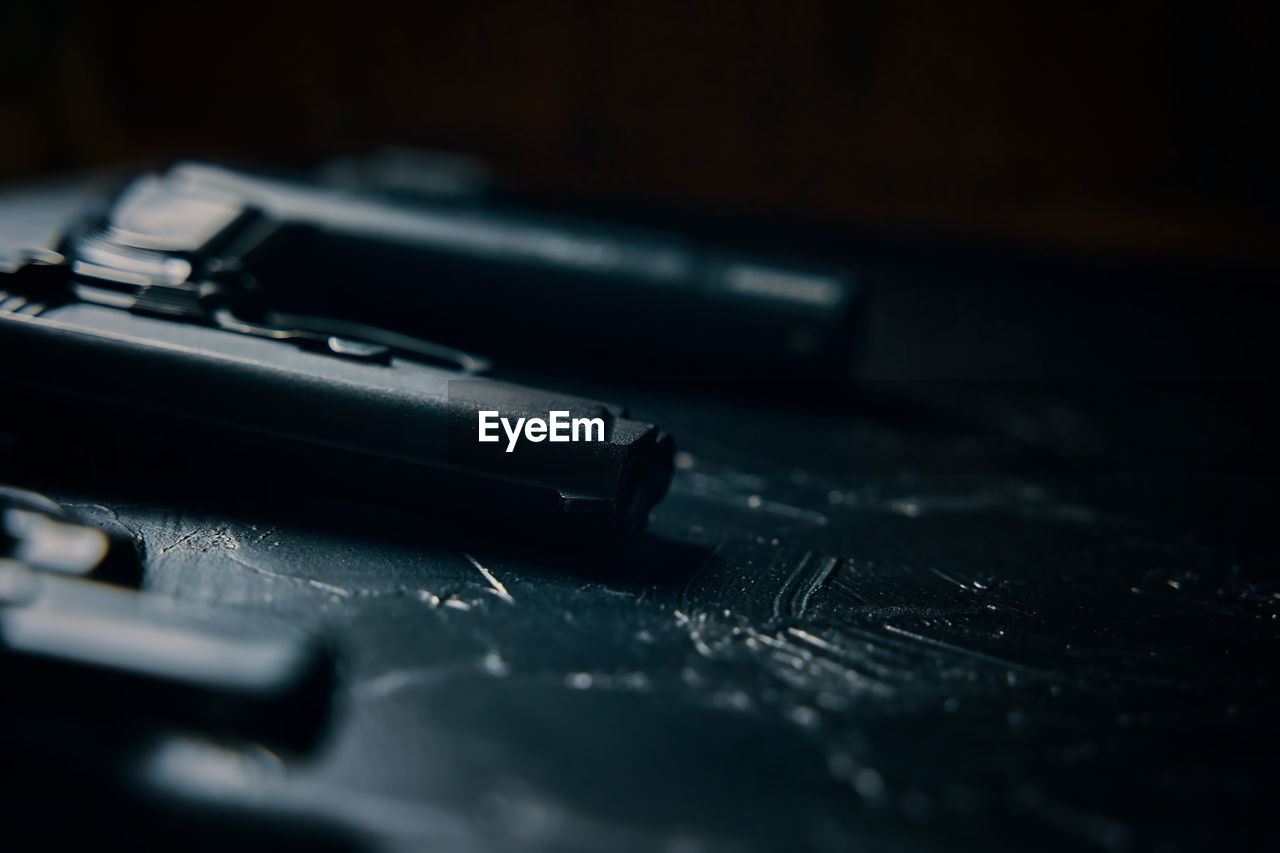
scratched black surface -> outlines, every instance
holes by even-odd
[[[873,384],[848,401],[718,395],[669,383],[631,389],[587,388],[626,401],[679,436],[676,480],[643,539],[625,550],[572,561],[493,532],[383,536],[378,516],[332,529],[260,508],[225,513],[67,492],[58,495],[88,519],[127,531],[144,543],[148,590],[253,609],[333,633],[343,648],[338,720],[319,754],[284,766],[269,756],[173,744],[154,758],[160,786],[225,801],[273,802],[352,826],[374,846],[391,849],[704,850],[1198,849],[1267,830],[1276,742],[1274,673],[1280,594],[1268,557],[1228,522],[1271,487],[1221,453],[1222,429],[1237,430],[1240,418],[1202,387],[962,382]],[[922,313],[925,296],[907,293],[878,333],[883,351],[918,352],[894,335],[931,336],[950,308]],[[1146,462],[1142,449],[1193,447]],[[975,340],[986,312],[957,338]],[[1150,418],[1116,417],[1137,407]]]

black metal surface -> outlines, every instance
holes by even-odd
[[[906,428],[850,411],[816,414],[663,395],[648,402],[683,438],[672,495],[655,510],[645,539],[620,552],[571,560],[495,536],[406,532],[404,519],[348,514],[343,530],[274,520],[270,511],[212,514],[134,502],[78,500],[76,512],[146,542],[148,589],[193,599],[256,608],[337,633],[347,650],[335,737],[317,757],[280,775],[247,773],[230,787],[245,801],[283,804],[337,820],[392,848],[761,850],[770,849],[1198,849],[1265,828],[1277,704],[1272,673],[1280,599],[1269,574],[1176,522],[1168,495],[1190,481],[1176,472],[984,473],[1033,466],[1003,441],[944,430]],[[171,768],[171,783],[207,795],[198,765]],[[1207,484],[1228,498],[1231,480]]]

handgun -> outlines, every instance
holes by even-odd
[[[270,756],[273,763],[304,758],[322,742],[334,719],[335,657],[326,638],[259,613],[173,598],[140,589],[142,552],[133,538],[101,529],[41,494],[0,485],[0,734],[0,786],[6,794],[5,849],[46,849],[87,846],[107,835],[141,850],[257,848],[363,850],[351,827],[287,806],[258,801],[250,784],[228,798],[225,771],[209,771],[206,754],[242,763],[254,756]],[[170,760],[192,753],[194,761]]]
[[[313,745],[324,731],[330,712],[333,671],[332,654],[324,641],[272,620],[149,593],[113,580],[141,572],[123,573],[111,564],[141,562],[133,544],[74,518],[43,495],[0,486],[0,680],[6,687],[0,715],[4,731],[22,730],[28,742],[45,730],[56,740],[65,726],[110,731],[117,739],[128,733],[186,729],[300,751]]]
[[[865,302],[863,284],[851,268],[801,262],[704,244],[675,232],[548,212],[488,195],[473,163],[392,157],[385,153],[330,164],[317,175],[273,175],[197,162],[180,162],[164,173],[138,177],[113,214],[143,232],[190,201],[215,197],[225,200],[227,217],[252,210],[250,220],[218,249],[219,264],[229,278],[249,278],[271,296],[275,311],[349,317],[519,363],[536,362],[564,372],[640,381],[836,380],[848,376]],[[193,234],[190,226],[173,223],[174,230]]]
[[[56,433],[84,445],[109,432],[151,469],[195,452],[213,467],[301,485],[333,475],[365,497],[423,498],[475,516],[622,537],[638,532],[669,483],[675,444],[658,426],[631,419],[621,406],[484,377],[488,361],[443,343],[368,322],[358,305],[390,294],[388,272],[338,233],[299,241],[312,226],[277,225],[283,209],[272,211],[213,181],[187,180],[180,169],[165,176],[145,175],[110,194],[78,186],[13,197],[0,206],[0,375],[6,407],[4,427],[26,435]],[[332,203],[360,234],[396,238],[405,228],[403,213],[384,205]],[[309,301],[306,316],[287,312],[290,288],[323,290],[333,267],[350,263],[343,304]],[[526,425],[521,446],[480,440],[485,416]],[[532,429],[557,418],[596,426],[568,439]],[[405,285],[439,294],[453,289],[424,274]]]

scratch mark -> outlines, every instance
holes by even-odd
[[[65,503],[64,506],[76,508],[90,507],[105,512],[127,532],[132,536],[136,543],[141,545],[145,545],[145,540],[140,530],[134,526],[127,523],[123,520],[115,509],[101,504]]]
[[[691,640],[697,652],[704,657],[710,659],[715,659],[715,652],[702,636],[702,629],[707,626],[707,613],[697,613],[696,620],[678,609],[673,611],[677,623],[687,629]]]
[[[314,588],[342,598],[350,598],[353,594],[351,590],[314,579],[303,578],[275,571],[254,565],[230,553],[224,555],[235,564],[247,570],[273,580],[278,580]]]
[[[1009,660],[968,648],[919,634],[885,623],[883,627],[890,632],[924,644],[976,659],[985,661],[1005,667],[1046,675],[1043,671]]]
[[[227,551],[240,549],[241,545],[235,534],[231,532],[230,525],[223,525],[219,527],[197,528],[184,534],[170,544],[159,549],[156,555],[163,555],[178,548],[183,545],[191,542],[193,549],[198,543],[201,551],[213,549]]]
[[[509,603],[514,604],[514,600],[505,586],[485,567],[474,557],[468,553],[464,552],[464,555],[472,564],[486,579],[490,585],[490,591],[499,598]]]
[[[930,571],[937,576],[955,585],[961,589],[968,591],[968,588],[966,584],[947,574],[936,568],[931,567]]]
[[[832,653],[842,654],[843,650],[829,642],[798,628],[790,627],[787,630],[790,634],[814,646]]]
[[[799,560],[795,569],[791,572],[780,586],[774,598],[772,618],[775,622],[781,620],[782,614],[783,600],[788,594],[797,577],[807,564],[812,552],[808,550]]]
[[[774,659],[782,667],[772,668],[773,674],[797,689],[822,692],[824,686],[816,680],[823,672],[840,680],[839,693],[862,692],[883,697],[895,693],[892,686],[844,664],[787,641],[782,635],[770,636],[747,627],[748,648],[753,641],[771,648]],[[822,651],[842,657],[847,653],[838,647],[800,629],[788,628],[787,633],[806,641]]]
[[[169,551],[170,551],[189,540],[201,531],[198,529],[189,532],[179,538],[169,545],[160,548],[158,552],[160,554],[164,554]]]
[[[838,562],[836,558],[830,557],[825,560],[825,565],[814,576],[802,595],[795,613],[797,617],[802,616],[805,612],[811,598],[833,573]]]
[[[773,602],[773,621],[778,622],[786,615],[797,619],[804,615],[812,598],[832,575],[840,561],[835,557],[826,557],[811,568],[812,551],[807,551],[799,560],[795,567],[780,586]],[[807,570],[810,576],[802,580]],[[789,600],[789,608],[784,607]],[[790,611],[784,614],[784,608]]]
[[[761,498],[757,495],[751,495],[748,499],[748,506],[771,514],[803,521],[819,526],[824,526],[828,524],[828,518],[822,513],[771,500]]]
[[[351,597],[351,592],[344,588],[312,579],[307,579],[306,583],[313,587],[343,598],[347,598]]]

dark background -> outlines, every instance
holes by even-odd
[[[565,0],[532,3],[298,4],[265,1],[204,4],[1,3],[0,179],[114,161],[199,155],[296,164],[393,143],[468,151],[489,159],[504,178],[525,189],[608,197],[652,198],[699,207],[854,226],[863,231],[934,235],[1106,256],[1192,258],[1275,266],[1278,134],[1266,81],[1277,69],[1271,45],[1275,15],[1252,3],[932,3],[919,0],[701,3]]]

